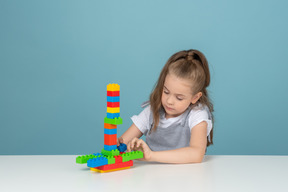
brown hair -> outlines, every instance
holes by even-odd
[[[212,118],[212,123],[214,120],[212,112],[214,111],[212,102],[210,100],[206,89],[210,83],[210,73],[208,64],[207,60],[204,55],[199,50],[189,49],[191,50],[186,50],[178,52],[171,56],[166,63],[161,72],[158,80],[150,96],[150,103],[154,121],[152,131],[156,130],[159,123],[160,116],[159,114],[161,109],[163,109],[161,100],[165,79],[168,73],[172,73],[178,77],[192,80],[193,84],[193,94],[200,92],[202,92],[202,96],[200,98],[195,104],[191,105],[191,109],[199,103],[200,103],[204,106],[207,106],[211,114]],[[207,146],[213,144],[213,128],[210,133],[210,140],[207,136]]]

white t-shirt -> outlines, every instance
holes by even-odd
[[[212,122],[211,115],[207,106],[203,107],[201,106],[203,105],[198,105],[193,108],[189,114],[188,120],[188,124],[190,128],[190,132],[194,126],[202,122],[202,121],[206,121],[208,125],[207,126],[207,136],[209,135],[211,130],[212,130]],[[131,117],[131,119],[138,129],[139,129],[145,136],[150,129],[149,120],[149,118],[151,113],[152,113],[150,105],[148,105],[139,115],[135,115]],[[176,117],[166,119],[164,114],[160,115],[159,125],[162,128],[166,128],[170,126],[170,125],[181,121],[185,113],[182,114]]]

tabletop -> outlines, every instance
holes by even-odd
[[[202,163],[194,164],[166,164],[134,160],[134,166],[129,169],[105,173],[101,173],[90,171],[86,164],[76,164],[76,155],[59,155],[5,156],[1,155],[0,158],[0,191],[27,191],[31,192],[36,191],[94,191],[123,191],[127,192],[132,191],[192,191],[235,192],[260,191],[282,191],[287,190],[288,174],[288,156],[219,156],[215,155],[205,157]]]

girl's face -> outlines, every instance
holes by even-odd
[[[193,96],[192,94],[191,85],[191,81],[177,77],[174,75],[170,73],[168,73],[165,79],[162,95],[161,101],[166,113],[166,118],[176,117],[184,113],[191,103],[195,104],[202,95],[201,91]]]

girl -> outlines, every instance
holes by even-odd
[[[198,163],[202,162],[204,155],[206,151],[206,147],[213,143],[213,132],[212,128],[213,116],[213,104],[210,102],[206,88],[210,85],[210,75],[208,63],[205,57],[200,51],[191,49],[186,51],[180,51],[171,56],[161,71],[158,81],[150,96],[150,102],[145,103],[149,105],[137,116],[135,115],[131,118],[133,122],[132,126],[118,139],[118,144],[123,143],[127,144],[127,151],[140,150],[144,153],[144,160],[149,161],[153,161],[165,163]],[[146,142],[139,138],[144,134],[146,137]]]

